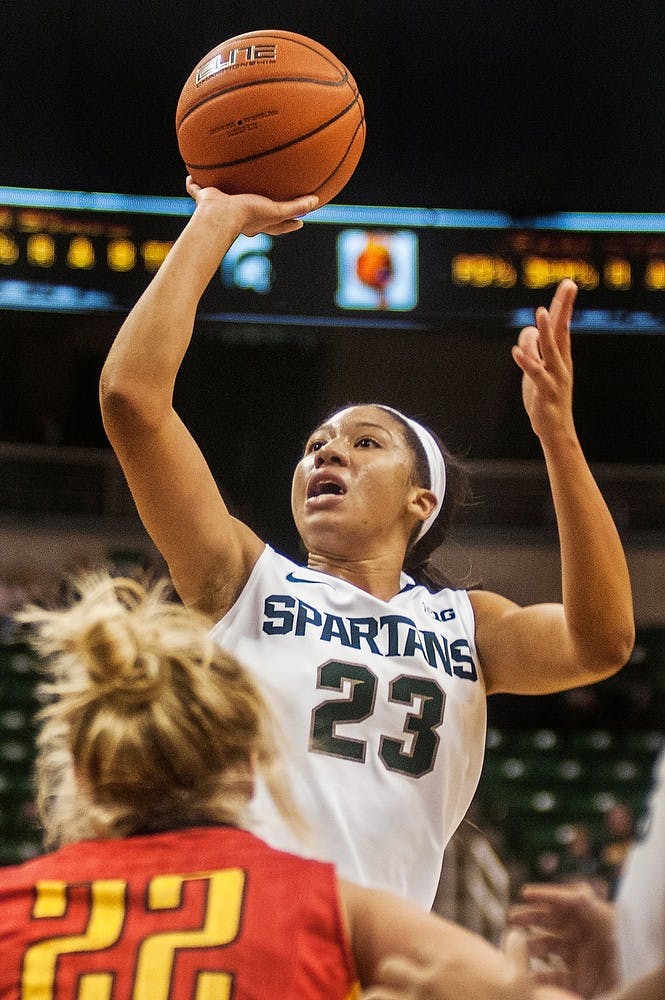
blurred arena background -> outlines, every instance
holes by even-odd
[[[185,79],[198,58],[223,39],[252,28],[280,27],[313,36],[342,57],[358,81],[367,108],[368,136],[362,165],[345,191],[343,200],[353,203],[506,209],[517,214],[557,210],[662,210],[665,192],[665,123],[662,116],[665,12],[656,0],[637,0],[629,5],[600,5],[593,0],[561,0],[544,8],[533,0],[440,5],[421,0],[357,4],[351,0],[323,0],[315,6],[303,1],[216,4],[202,0],[193,9],[179,0],[117,0],[105,5],[82,0],[6,0],[0,13],[3,47],[1,67],[3,153],[0,164],[0,183],[146,193],[182,194],[182,175],[174,133],[175,104]]]
[[[525,878],[558,878],[583,873],[611,894],[625,843],[635,834],[665,724],[665,238],[665,11],[661,3],[473,3],[445,7],[420,0],[359,4],[348,0],[243,4],[156,2],[5,2],[0,11],[3,53],[0,63],[0,322],[2,330],[0,416],[0,863],[17,861],[39,849],[31,811],[34,664],[8,624],[19,603],[56,587],[63,571],[102,560],[158,565],[102,431],[97,404],[98,371],[127,303],[149,276],[151,234],[157,258],[182,223],[184,182],[173,122],[178,92],[195,61],[221,39],[252,28],[281,27],[317,38],[347,62],[364,96],[368,127],[366,148],[357,171],[338,201],[348,206],[404,207],[406,214],[333,215],[312,228],[312,302],[305,305],[288,257],[298,249],[259,248],[252,262],[275,270],[257,292],[262,270],[233,274],[202,321],[180,382],[180,403],[220,478],[242,484],[234,503],[276,546],[294,552],[285,474],[309,425],[337,403],[380,397],[431,422],[472,465],[478,502],[462,517],[449,558],[461,581],[468,572],[517,600],[557,598],[557,555],[544,471],[523,414],[510,346],[525,312],[546,299],[558,274],[586,275],[574,339],[578,430],[624,538],[635,589],[638,639],[630,665],[616,679],[551,699],[491,698],[487,761],[474,808],[447,856],[439,907],[492,937],[500,930],[505,903]],[[384,235],[395,252],[417,247],[418,277],[402,304],[343,303],[340,254],[356,232]],[[113,241],[116,224],[134,249],[143,248],[142,267],[106,266],[103,303],[81,309],[82,294],[94,290],[99,248]],[[47,199],[44,191],[138,195],[127,202]],[[236,373],[233,399],[222,399],[214,372],[231,365]],[[54,290],[74,287],[79,294],[59,304]],[[542,268],[527,281],[525,254]],[[73,217],[83,242],[72,251]],[[156,232],[141,235],[141,212]],[[36,201],[16,188],[42,191]],[[501,274],[507,260],[519,276]]]

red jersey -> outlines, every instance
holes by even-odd
[[[355,968],[339,905],[335,867],[275,850],[246,831],[228,827],[208,827],[114,840],[80,842],[14,867],[0,869],[0,1000],[342,1000],[355,992]]]

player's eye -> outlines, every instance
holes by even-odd
[[[305,449],[305,454],[319,451],[327,442],[323,439],[311,439],[308,443]]]
[[[373,438],[368,436],[364,436],[357,441],[356,446],[362,448],[370,448],[374,447],[379,448],[380,444]]]

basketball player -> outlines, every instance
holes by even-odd
[[[483,759],[488,693],[544,694],[600,680],[624,666],[634,639],[631,591],[623,550],[613,521],[582,453],[573,422],[569,323],[577,287],[566,279],[557,289],[549,309],[538,309],[535,326],[524,328],[512,353],[523,374],[524,404],[544,452],[559,529],[562,565],[562,603],[521,607],[498,594],[434,586],[429,557],[443,538],[460,480],[455,463],[447,463],[438,440],[423,425],[383,405],[344,407],[313,432],[293,476],[292,509],[308,557],[301,566],[277,553],[228,510],[200,450],[172,406],[174,383],[190,341],[199,299],[236,236],[295,231],[315,202],[310,197],[279,204],[254,195],[228,196],[213,188],[201,189],[187,179],[196,209],[165,261],[121,327],[104,366],[99,387],[105,428],[125,473],[143,522],[166,562],[181,599],[216,618],[215,637],[258,676],[290,739],[290,766],[302,811],[317,835],[311,852],[337,864],[344,878],[402,894],[430,908],[437,888],[444,847],[466,812],[477,785]],[[267,806],[260,831],[274,846],[296,848]],[[257,434],[270,414],[257,414]]]
[[[529,947],[535,957],[557,956],[563,963],[560,974],[553,969],[547,973],[548,980],[569,983],[586,997],[599,996],[604,990],[633,987],[639,982],[664,982],[665,972],[665,747],[656,762],[654,784],[649,798],[644,830],[631,848],[620,880],[615,904],[599,899],[589,885],[527,885],[522,892],[524,902],[514,907],[508,915],[512,926],[530,929]],[[654,995],[662,999],[664,990]]]
[[[419,941],[444,956],[449,978],[444,1000],[458,998],[463,988],[479,1000],[538,1000],[529,975],[518,963],[476,936],[400,898],[339,882],[332,865],[276,851],[241,828],[256,773],[263,772],[283,814],[292,819],[288,790],[279,775],[275,736],[266,704],[247,672],[210,637],[209,622],[172,599],[162,580],[152,587],[98,573],[79,581],[77,600],[63,609],[27,608],[20,619],[33,628],[33,640],[49,669],[37,764],[40,811],[51,853],[0,872],[0,996],[36,1000],[70,1000],[75,997],[151,1000],[186,997],[244,1000],[340,1000],[378,981],[377,966],[391,951],[408,958]]]

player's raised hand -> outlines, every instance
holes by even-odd
[[[511,928],[519,928],[526,932],[530,958],[537,962],[539,983],[566,987],[586,998],[616,986],[617,978],[614,906],[599,897],[591,885],[581,882],[564,885],[526,885],[521,890],[522,901],[510,908],[507,921]]]
[[[546,437],[562,433],[575,433],[572,412],[573,369],[571,352],[570,325],[577,288],[576,284],[570,279],[565,279],[558,285],[549,308],[539,307],[535,315],[535,325],[525,327],[520,333],[517,344],[512,349],[513,358],[523,372],[522,387],[523,401],[534,431],[543,441]]]
[[[303,224],[302,217],[316,208],[319,199],[315,196],[309,195],[288,201],[275,201],[259,195],[249,194],[229,195],[213,187],[201,188],[189,175],[186,180],[186,189],[198,206],[206,204],[221,205],[227,213],[236,215],[240,230],[244,235],[249,237],[262,233],[276,236],[299,230]]]

